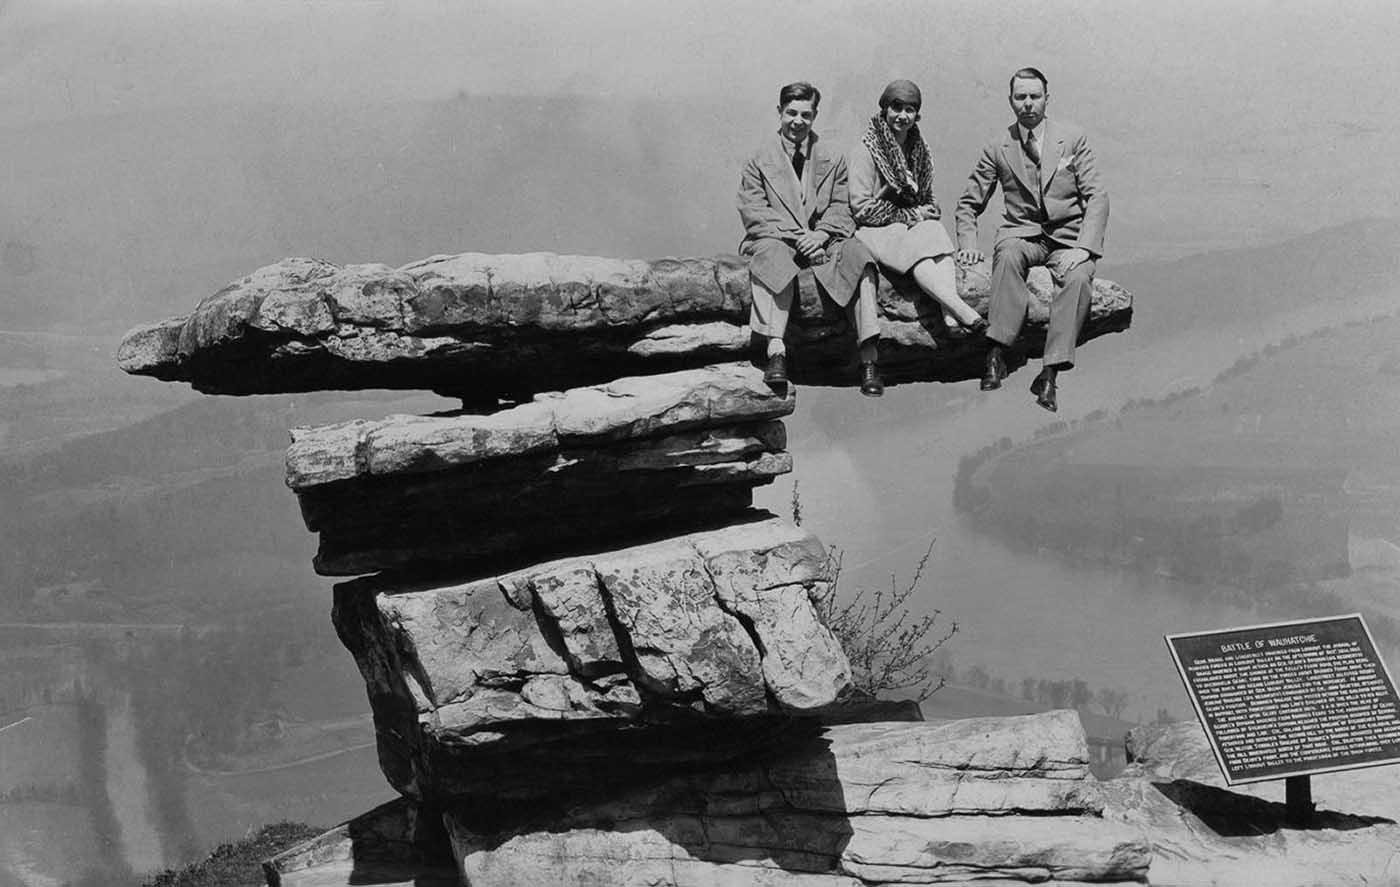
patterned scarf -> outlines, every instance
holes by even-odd
[[[861,142],[869,149],[879,172],[896,193],[888,198],[879,198],[863,208],[856,220],[859,224],[874,227],[900,222],[911,225],[920,221],[917,206],[937,203],[932,191],[933,167],[930,153],[916,123],[910,130],[907,138],[912,146],[908,159],[881,112],[873,116]]]

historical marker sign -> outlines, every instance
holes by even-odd
[[[1228,785],[1400,762],[1400,698],[1360,614],[1167,636],[1166,640]]]

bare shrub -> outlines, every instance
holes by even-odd
[[[844,602],[839,590],[843,553],[840,549],[828,549],[827,584],[812,600],[820,620],[833,633],[842,646],[852,667],[852,686],[873,697],[885,693],[914,690],[917,703],[925,701],[946,684],[946,677],[938,672],[934,654],[955,635],[958,625],[949,618],[946,630],[940,627],[941,610],[936,609],[923,617],[913,617],[907,604],[919,586],[937,538],[931,538],[908,583],[902,587],[891,573],[889,589],[859,588]],[[794,480],[790,504],[793,523],[803,525],[799,484]]]
[[[925,701],[945,685],[945,677],[935,673],[934,654],[958,631],[956,621],[941,619],[941,610],[935,609],[923,616],[916,616],[909,610],[909,602],[919,588],[936,540],[931,540],[908,582],[901,586],[892,573],[888,588],[859,588],[847,597],[838,591],[843,552],[833,549],[829,554],[828,568],[829,584],[814,602],[819,617],[841,643],[852,666],[852,684],[856,689],[874,696],[886,693],[913,691],[915,701]]]

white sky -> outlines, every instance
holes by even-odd
[[[734,96],[739,103],[791,79],[882,84],[897,74],[949,89],[1003,81],[1007,69],[1032,61],[1051,74],[1052,94],[1132,86],[1122,104],[1141,117],[1167,92],[1195,91],[1205,105],[1303,102],[1373,70],[1376,81],[1397,70],[1394,48],[1400,32],[1400,4],[1385,2],[1093,2],[780,2],[596,0],[592,2],[448,2],[444,0],[13,0],[0,7],[0,109],[8,122],[189,103],[264,100],[299,102],[395,101],[441,98],[462,89],[471,93]],[[1341,99],[1343,114],[1382,97]]]
[[[584,0],[575,3],[484,0],[12,0],[0,4],[0,134],[6,134],[11,219],[0,218],[0,235],[36,243],[45,256],[98,254],[88,243],[142,228],[145,215],[104,233],[75,213],[77,191],[47,198],[37,175],[68,181],[77,162],[109,190],[123,186],[137,203],[170,180],[161,165],[144,156],[82,156],[120,139],[122,118],[165,108],[190,109],[154,125],[187,128],[166,133],[172,157],[190,156],[205,110],[249,103],[327,110],[354,124],[337,131],[336,155],[349,164],[384,132],[375,107],[422,107],[457,95],[580,96],[625,101],[652,97],[675,108],[574,119],[566,132],[660,169],[665,182],[691,172],[687,228],[660,246],[630,235],[610,244],[579,236],[572,218],[546,237],[485,245],[491,248],[712,251],[737,242],[731,190],[743,152],[771,125],[777,87],[793,79],[812,79],[825,93],[818,129],[840,150],[853,143],[883,84],[899,76],[916,80],[925,92],[923,132],[934,150],[941,200],[954,200],[979,144],[1008,122],[1004,82],[1014,68],[1033,63],[1050,75],[1051,113],[1087,128],[1114,196],[1110,250],[1115,260],[1167,257],[1279,240],[1357,218],[1395,214],[1393,195],[1400,187],[1399,2],[1097,0],[1093,2],[926,0],[884,2],[689,0]],[[229,144],[227,156],[199,156],[211,184],[243,178],[315,149],[258,135],[253,145]],[[462,169],[500,178],[569,163],[568,145],[539,144],[513,166],[482,151],[480,133],[465,133]],[[31,140],[28,128],[82,119],[78,146]],[[338,238],[356,258],[412,258],[417,254],[370,239]],[[615,182],[582,182],[563,199],[604,201],[630,183],[623,169]],[[169,233],[146,223],[155,244],[126,244],[119,252],[159,263]],[[299,217],[283,221],[287,250],[323,248]],[[471,215],[481,224],[520,225],[499,204],[482,203]],[[535,132],[544,106],[524,100],[515,131]],[[367,183],[416,206],[424,195],[370,176]],[[469,249],[480,241],[469,231],[422,249]],[[314,167],[298,180],[303,203],[321,196]],[[229,193],[198,193],[213,215],[231,204]],[[81,236],[43,230],[50,220],[93,228]],[[618,218],[601,215],[595,226],[622,228]],[[635,199],[661,202],[667,195],[654,189]],[[242,209],[253,228],[261,206]],[[226,231],[210,231],[211,244],[227,242]]]

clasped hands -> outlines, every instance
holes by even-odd
[[[807,231],[798,237],[794,244],[799,253],[813,265],[824,263],[828,257],[824,248],[829,242],[832,236],[826,232],[816,231]]]

